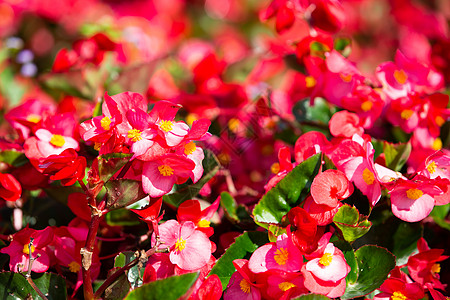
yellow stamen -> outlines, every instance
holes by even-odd
[[[105,130],[110,130],[111,119],[109,117],[105,116],[105,117],[101,119],[100,124],[101,122],[101,127]]]
[[[366,101],[361,104],[361,109],[365,112],[370,111],[372,109],[373,105],[373,103],[369,100]]]
[[[432,145],[432,149],[435,150],[440,150],[442,147],[442,141],[439,137],[435,139]]]
[[[203,228],[211,226],[210,225],[210,221],[203,219],[201,220],[197,223],[198,227],[203,227]]]
[[[186,117],[186,122],[188,125],[192,125],[194,121],[198,120],[198,117],[196,115],[192,114],[188,114]]]
[[[27,121],[34,123],[38,123],[42,118],[41,116],[33,114],[29,114],[27,118],[26,117]]]
[[[390,299],[393,300],[405,300],[408,298],[404,295],[403,294],[403,293],[397,291],[393,293]]]
[[[348,83],[349,82],[352,80],[352,75],[350,74],[342,74],[341,72],[340,76],[343,81]]]
[[[324,266],[329,266],[331,264],[333,257],[333,255],[329,253],[324,253],[320,260],[319,261],[320,264]]]
[[[240,285],[239,283],[241,289],[244,293],[248,294],[250,293],[251,285],[247,280],[243,278],[240,283]]]
[[[274,259],[278,265],[285,265],[287,261],[289,256],[288,253],[287,249],[283,248],[278,248],[275,253],[274,258]]]
[[[433,265],[431,269],[431,272],[434,273],[439,273],[441,270],[441,268],[440,264],[436,263],[434,264]]]
[[[278,285],[279,289],[283,291],[284,292],[292,288],[296,287],[296,285],[290,282],[283,282]]]
[[[280,164],[277,162],[275,162],[275,164],[274,162],[270,168],[271,172],[274,174],[275,174],[279,173],[280,169]]]
[[[161,129],[162,130],[166,132],[167,132],[171,131],[173,127],[173,123],[170,121],[166,120],[162,120],[159,125]]]
[[[397,82],[402,85],[405,84],[408,78],[408,77],[404,70],[395,70],[394,73],[394,77]]]
[[[53,134],[51,138],[50,143],[56,147],[61,147],[65,144],[65,140],[63,136],[57,134]]]
[[[422,197],[423,193],[420,189],[413,188],[408,190],[407,190],[406,194],[408,198],[412,200],[416,200],[421,197]]]
[[[157,167],[159,168],[158,169],[161,175],[166,176],[170,176],[174,174],[174,169],[167,165],[161,165]]]
[[[141,133],[141,131],[137,129],[132,129],[128,131],[128,138],[130,138],[132,142],[136,142],[142,140]]]
[[[405,109],[407,110],[403,110],[401,113],[401,118],[405,120],[408,120],[413,114],[415,112],[409,109]]]
[[[362,175],[363,179],[366,184],[371,185],[374,183],[375,179],[374,174],[367,168],[365,168]]]
[[[240,122],[238,119],[234,118],[233,118],[228,121],[228,127],[231,131],[235,133],[237,132],[239,128]]]
[[[222,165],[226,165],[230,163],[231,162],[231,158],[229,154],[224,152],[222,152],[217,155],[217,156],[219,160]]]
[[[427,165],[426,169],[427,167],[427,170],[431,173],[429,174],[433,174],[436,170],[436,165],[434,161],[432,161]]]
[[[194,153],[195,149],[196,151],[196,146],[194,142],[192,141],[191,141],[185,145],[184,148],[184,153],[185,155],[189,155],[193,153]]]
[[[175,251],[179,251],[180,252],[185,249],[186,245],[186,240],[181,239],[183,238],[178,238],[175,245]]]
[[[23,248],[23,253],[27,255],[31,254],[29,252],[29,245],[27,244],[25,244]],[[35,250],[35,248],[32,244],[31,246],[31,252],[32,254]]]
[[[440,127],[441,126],[445,123],[445,119],[444,118],[440,116],[436,116],[435,120],[436,124]]]
[[[79,272],[81,268],[80,263],[79,265],[76,261],[72,261],[72,262],[68,264],[69,270],[74,273],[75,273]]]
[[[310,76],[306,76],[308,77],[305,77],[305,81],[306,85],[307,88],[311,88],[315,86],[316,85],[316,81],[314,77]]]
[[[98,151],[99,151],[102,145],[103,144],[99,142],[95,142],[94,145],[94,149]]]

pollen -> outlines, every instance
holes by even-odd
[[[235,133],[237,132],[239,128],[240,122],[238,119],[234,118],[233,118],[228,121],[228,127],[230,130],[231,131]]]
[[[184,148],[184,153],[185,155],[189,155],[193,153],[194,153],[195,149],[196,151],[196,146],[194,142],[192,141],[191,141],[185,145]]]
[[[162,120],[159,125],[162,131],[163,130],[164,132],[168,132],[172,130],[173,128],[173,123],[170,121],[166,120]]]
[[[68,264],[69,270],[74,273],[75,273],[79,272],[81,268],[80,263],[79,265],[76,261],[72,261],[72,262]]]
[[[420,189],[413,188],[408,190],[407,190],[406,194],[408,198],[412,200],[416,200],[421,197],[422,197],[423,193]]]
[[[442,141],[439,137],[435,139],[432,145],[432,149],[435,150],[440,150],[442,147]]]
[[[51,138],[50,143],[56,147],[60,147],[64,146],[65,142],[65,140],[63,136],[57,134],[53,134]]]
[[[367,168],[365,168],[363,172],[362,177],[365,183],[369,185],[372,185],[374,182],[375,178],[373,173]]]
[[[42,118],[41,116],[35,114],[32,114],[28,115],[26,119],[27,119],[28,122],[34,123],[38,123]]]
[[[29,245],[27,244],[25,244],[23,248],[23,253],[27,255],[31,254],[29,252]],[[31,246],[31,252],[32,254],[35,250],[35,248],[32,244]]]
[[[239,284],[239,285],[241,289],[244,293],[248,294],[250,293],[251,285],[247,280],[243,278]]]
[[[427,167],[427,170],[431,173],[429,174],[433,174],[436,170],[436,165],[434,161],[432,161],[427,165],[426,169]]]
[[[436,116],[435,120],[436,124],[440,127],[445,123],[445,119],[444,118],[440,116]]]
[[[296,287],[296,285],[290,282],[283,282],[278,285],[278,286],[280,290],[284,292],[292,288]]]
[[[320,258],[319,263],[324,266],[329,266],[331,264],[333,257],[333,255],[329,253],[324,253],[322,257]]]
[[[136,142],[142,140],[141,133],[141,131],[137,129],[132,129],[128,131],[128,138],[130,138],[132,142]]]
[[[365,112],[367,112],[371,110],[373,106],[373,103],[371,101],[367,100],[368,101],[364,101],[361,105],[361,109]]]
[[[198,227],[203,227],[203,228],[211,226],[210,225],[210,221],[203,219],[202,219],[197,223]]]
[[[435,263],[431,268],[431,272],[434,273],[439,273],[441,270],[441,268],[440,264]]]
[[[283,248],[278,248],[275,253],[274,258],[274,259],[278,265],[285,265],[287,261],[289,256],[288,253],[287,249]]]
[[[342,74],[341,72],[340,76],[343,81],[349,83],[352,79],[352,75],[350,74]]]
[[[403,293],[397,291],[395,292],[394,292],[390,298],[392,300],[405,300],[408,298],[404,295],[403,294]]]
[[[280,164],[277,162],[276,162],[272,164],[270,168],[271,172],[274,174],[275,174],[279,173],[280,169]]]
[[[100,124],[101,122],[101,127],[105,130],[107,131],[110,130],[111,119],[109,117],[105,116],[105,117],[101,119]]]
[[[404,70],[398,70],[394,71],[394,77],[397,82],[398,83],[402,85],[405,84],[408,78],[408,77]]]
[[[98,151],[100,151],[102,145],[103,144],[99,142],[95,142],[94,145],[94,149]]]
[[[182,239],[183,238],[178,238],[175,244],[175,251],[179,251],[180,252],[184,250],[186,246],[186,240]]]
[[[198,120],[198,117],[194,114],[188,114],[186,117],[186,122],[188,125],[192,125],[194,121]]]
[[[310,76],[306,76],[308,77],[305,77],[305,83],[307,88],[311,88],[315,86],[316,85],[316,81],[314,77]]]
[[[166,176],[170,176],[174,174],[174,169],[167,165],[161,165],[159,166],[158,167],[158,171],[159,171],[161,175]]]
[[[413,114],[415,112],[409,109],[405,109],[407,110],[403,110],[401,113],[401,118],[405,120],[408,120]]]

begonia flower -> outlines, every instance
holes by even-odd
[[[318,204],[327,205],[331,207],[336,207],[340,200],[348,198],[353,192],[353,186],[348,180],[344,173],[338,170],[326,170],[315,177],[311,185],[311,194],[314,200]]]
[[[22,187],[15,177],[13,175],[9,174],[0,173],[0,198],[5,200],[8,201],[14,201],[19,200],[22,194]]]
[[[70,148],[65,150],[58,155],[51,155],[43,160],[39,167],[43,169],[43,174],[51,174],[50,179],[53,180],[60,180],[62,185],[67,186],[73,185],[76,182],[83,179],[85,175],[86,164],[86,160],[83,156],[78,156],[77,152],[73,149]]]
[[[233,261],[234,268],[235,267],[237,271],[232,274],[227,286],[227,288],[224,293],[224,300],[244,299],[247,300],[261,300],[261,294],[260,289],[261,285],[256,284],[256,277],[254,273],[252,273],[248,267],[248,261],[244,259],[237,259]]]

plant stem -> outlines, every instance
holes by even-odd
[[[30,238],[30,243],[28,244],[29,258],[27,273],[27,274],[23,276],[25,277],[27,281],[40,297],[45,300],[49,300],[48,299],[40,290],[33,281],[31,277],[32,263],[33,265],[34,260],[36,260],[39,256],[39,254],[36,258],[32,258],[32,247],[34,239],[32,238]]]
[[[96,238],[97,233],[100,221],[100,215],[96,214],[92,216],[89,228],[88,236],[87,237],[85,247],[81,249],[80,254],[81,252],[82,258],[82,274],[83,280],[84,298],[88,300],[94,299],[94,295],[92,286],[91,269],[92,260],[92,256],[94,249]]]

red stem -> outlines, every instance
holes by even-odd
[[[84,294],[84,298],[88,300],[95,299],[92,284],[91,272],[92,256],[94,250],[97,232],[99,227],[100,219],[99,215],[96,214],[92,216],[89,228],[89,230],[85,246],[82,250],[82,271]]]

